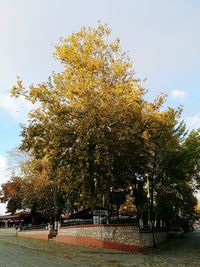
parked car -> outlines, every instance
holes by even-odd
[[[183,238],[184,236],[184,232],[182,228],[180,227],[178,228],[172,228],[169,232],[169,237],[174,238]]]

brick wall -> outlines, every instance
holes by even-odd
[[[152,233],[140,233],[140,238],[139,243],[140,247],[149,247],[153,246]],[[154,235],[155,239],[155,243],[158,244],[163,242],[167,240],[167,232],[155,232]]]
[[[61,242],[80,245],[95,246],[95,247],[115,249],[130,251],[142,251],[148,247],[152,247],[152,233],[139,233],[139,227],[131,225],[87,225],[82,226],[77,226],[59,227],[58,234],[55,241]],[[163,242],[167,237],[167,233],[155,233],[155,239],[157,243]]]
[[[56,242],[61,242],[78,245],[91,246],[102,248],[114,249],[135,252],[139,252],[143,251],[147,248],[152,247],[153,244],[152,239],[152,233],[140,233],[138,226],[128,225],[78,225],[80,226],[75,226],[59,227],[57,236],[56,237]],[[25,230],[17,231],[17,236],[22,237],[35,238],[48,240],[50,236],[50,229],[33,229],[31,230]],[[167,232],[155,232],[155,239],[157,245],[167,239]],[[13,233],[16,233],[15,229],[12,229]]]
[[[36,229],[38,230],[33,229],[31,230],[22,230],[17,232],[17,236],[20,237],[25,237],[37,239],[43,239],[48,240],[50,235],[50,234],[49,230],[43,229]]]
[[[6,236],[4,235],[8,236],[7,235],[15,236],[16,234],[16,229],[14,228],[8,228],[4,227],[6,228],[3,227],[1,228],[0,229],[0,236]]]

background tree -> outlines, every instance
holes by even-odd
[[[1,201],[3,202],[7,202],[7,206],[6,207],[8,212],[14,213],[16,210],[21,209],[23,208],[22,201],[23,203],[22,190],[22,182],[20,178],[15,176],[12,176],[10,180],[2,185],[2,196]]]

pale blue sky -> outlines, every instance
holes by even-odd
[[[107,22],[113,29],[112,38],[120,37],[122,48],[129,51],[130,56],[134,62],[136,72],[138,77],[147,79],[145,87],[149,90],[148,97],[153,99],[161,90],[169,95],[167,105],[175,107],[183,103],[184,109],[183,116],[186,120],[190,129],[200,127],[200,112],[199,108],[200,98],[200,0],[194,0],[75,0],[0,0],[0,124],[1,128],[0,135],[1,140],[0,151],[0,182],[7,180],[5,171],[6,165],[6,152],[19,144],[19,123],[25,122],[28,105],[21,101],[17,102],[9,98],[8,91],[16,80],[16,76],[20,76],[27,84],[45,81],[51,72],[59,68],[58,63],[54,61],[52,54],[54,50],[53,45],[58,43],[60,38],[80,29],[83,25],[94,27],[98,21]]]

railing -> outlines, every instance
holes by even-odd
[[[109,224],[131,224],[136,226],[140,225],[138,224],[138,220],[134,218],[118,218],[120,219],[116,218],[112,219],[112,217],[109,221]]]
[[[61,227],[64,226],[83,225],[92,224],[116,224],[131,224],[137,226],[139,225],[137,220],[134,218],[124,218],[126,219],[118,218],[111,218],[109,221],[109,223],[105,218],[101,218],[99,221],[99,223],[94,223],[93,220],[94,219],[72,219],[66,220],[61,223]]]
[[[41,224],[39,225],[30,225],[20,226],[20,228],[18,229],[23,230],[37,230],[38,228],[38,230],[42,229],[46,229],[47,230],[48,229],[48,225],[46,224]]]
[[[67,220],[61,223],[61,226],[69,226],[78,225],[82,225],[93,224],[93,220],[91,219],[69,219],[71,220]]]

